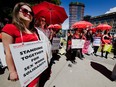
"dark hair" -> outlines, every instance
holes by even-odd
[[[34,14],[32,9],[30,5],[28,3],[20,2],[16,4],[13,10],[12,17],[13,15],[12,19],[12,23],[17,26],[18,29],[22,31],[25,31],[23,19],[22,21],[19,16],[19,12],[20,8],[24,5],[28,5],[26,6],[30,7],[31,10],[33,14]],[[35,31],[34,26],[34,17],[33,19],[30,23],[29,27],[30,31],[33,31],[31,32]]]
[[[105,29],[104,34],[107,34],[108,30],[106,30]]]

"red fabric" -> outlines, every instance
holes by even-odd
[[[111,37],[110,37],[107,35],[103,35],[102,38],[102,44],[111,44]],[[105,39],[104,37],[108,37],[110,39]]]
[[[22,42],[20,32],[16,26],[12,24],[6,24],[2,30],[2,32],[4,32],[8,34],[14,38],[15,39],[15,43],[21,43]],[[36,35],[37,34],[28,34],[23,32],[22,34],[23,40],[24,42],[37,41],[38,39]],[[28,87],[32,87],[39,81],[39,77],[41,76],[39,76],[33,80],[28,86]]]
[[[0,32],[0,39],[2,39],[2,36]]]
[[[20,32],[16,26],[12,24],[6,24],[2,30],[2,32],[4,32],[8,34],[14,38],[15,39],[15,43],[21,43],[22,41]],[[30,34],[22,32],[23,42],[37,41],[38,39],[36,35],[37,34]]]
[[[39,77],[35,78],[28,86],[28,87],[32,87],[36,85],[38,83],[39,79]]]
[[[72,41],[70,40],[68,40],[68,45],[71,45],[72,43]]]
[[[68,17],[64,8],[60,6],[56,5],[55,4],[44,1],[40,3],[33,6],[32,8],[34,12],[36,19],[40,18],[42,16],[46,18],[47,25],[48,24],[62,24]]]
[[[110,30],[112,27],[110,25],[106,24],[100,24],[95,28],[102,30]]]
[[[81,28],[82,29],[87,28],[93,26],[93,24],[87,21],[80,21],[76,22],[70,27],[74,29],[75,28]]]

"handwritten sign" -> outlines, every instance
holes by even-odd
[[[93,46],[100,46],[101,44],[101,37],[94,37]]]
[[[58,50],[59,48],[60,42],[60,38],[53,38],[52,45],[52,50]]]
[[[74,49],[83,48],[85,41],[86,40],[78,39],[72,39],[72,43],[71,48]]]

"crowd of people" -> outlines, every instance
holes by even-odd
[[[43,16],[37,19],[34,18],[34,13],[31,6],[30,5],[26,3],[21,2],[16,4],[13,10],[12,17],[12,23],[4,25],[4,26],[1,31],[1,35],[0,37],[2,40],[2,41],[4,48],[6,57],[6,61],[9,72],[9,80],[14,81],[20,80],[19,79],[17,72],[16,67],[13,60],[10,49],[9,44],[21,43],[26,42],[38,41],[45,40],[50,41],[52,44],[53,37],[56,37],[56,35],[58,32],[59,31],[53,28],[48,28],[48,24],[46,22],[46,18]],[[116,35],[112,36],[107,29],[106,31],[105,29],[104,33],[100,30],[96,30],[98,31],[93,33],[91,29],[85,30],[87,29],[74,29],[73,33],[70,29],[68,32],[67,48],[66,49],[68,55],[70,55],[70,58],[67,58],[67,60],[71,60],[72,63],[76,63],[75,59],[77,55],[82,61],[83,59],[85,54],[89,55],[93,53],[96,57],[97,56],[97,52],[99,47],[102,47],[101,52],[101,57],[104,57],[104,52],[106,53],[105,56],[105,58],[108,58],[108,55],[110,51],[104,51],[104,48],[106,44],[108,44],[113,45],[114,51],[113,49],[114,57],[115,59],[116,57]],[[72,43],[72,39],[80,39],[85,40],[85,44],[86,43],[84,48],[74,49],[71,48]],[[44,72],[44,76],[49,70],[47,68],[43,73],[34,79],[27,87],[42,87],[37,84],[42,77],[43,75],[42,75]],[[94,39],[94,37],[99,37],[101,41],[101,45],[99,46],[93,45]],[[93,47],[93,52],[89,52],[88,47],[89,49],[89,45],[92,49]],[[48,63],[49,65],[49,62]]]
[[[98,56],[98,54],[97,52],[99,51],[101,52],[101,56],[100,54],[99,56],[103,57],[107,59],[108,58],[108,54],[112,51],[114,55],[113,58],[114,59],[116,59],[116,49],[115,51],[116,47],[116,34],[112,35],[110,34],[110,30],[104,30],[96,29],[96,32],[93,32],[92,29],[81,29],[75,28],[77,29],[69,30],[68,31],[67,37],[68,35],[67,42],[67,54],[70,53],[70,55],[73,55],[69,58],[67,59],[70,60],[74,63],[75,63],[75,57],[80,57],[78,58],[82,59],[84,58],[84,54],[88,55],[92,55],[90,54],[97,56]],[[74,39],[85,40],[83,48],[73,48],[71,47],[72,43],[72,39]],[[95,44],[95,41],[97,41],[97,44]],[[107,49],[106,51],[106,48],[109,48],[109,50]]]

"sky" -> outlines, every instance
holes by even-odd
[[[85,4],[84,15],[85,16],[86,15],[97,16],[105,14],[105,13],[116,12],[116,0],[61,0],[61,6],[64,7],[65,10],[68,16],[69,16],[69,3],[72,2],[80,2],[84,4]],[[69,25],[69,18],[67,18],[62,25],[63,30],[64,29],[68,29]]]

